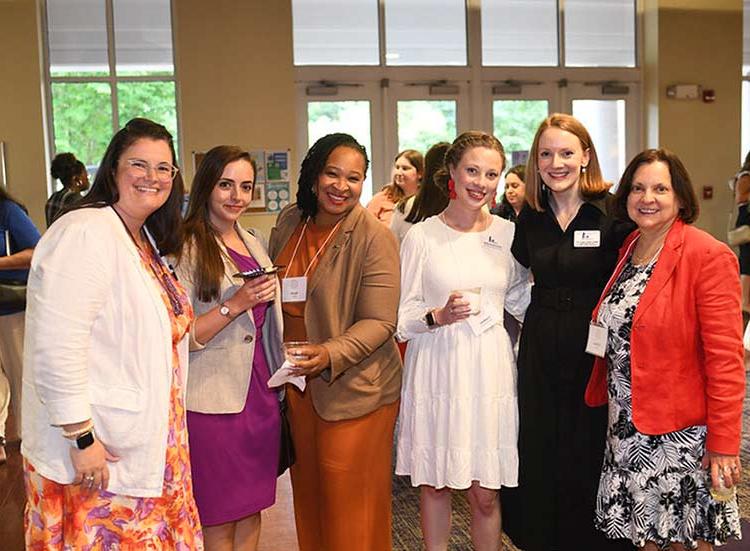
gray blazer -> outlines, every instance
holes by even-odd
[[[189,411],[214,414],[238,413],[244,408],[251,377],[257,331],[251,311],[247,311],[236,318],[204,345],[196,341],[191,327],[189,370],[187,385],[186,407]],[[222,243],[218,242],[221,249],[225,272],[221,282],[219,301],[203,302],[199,300],[193,279],[194,267],[193,243],[186,243],[181,262],[176,269],[179,279],[191,298],[196,318],[230,298],[244,284],[242,279],[233,277],[237,270]],[[277,279],[276,299],[269,307],[262,330],[264,352],[271,374],[283,364],[282,338],[283,334],[280,284]],[[248,250],[261,266],[272,265],[265,246],[261,241],[238,225],[237,229]]]

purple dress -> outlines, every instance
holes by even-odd
[[[277,393],[266,386],[270,373],[263,351],[261,330],[269,303],[264,303],[253,308],[254,323],[257,329],[251,379],[244,409],[237,414],[206,414],[188,411],[187,416],[194,494],[202,524],[208,526],[239,520],[271,506],[275,499],[280,437],[280,417]],[[259,267],[258,263],[252,258],[227,249],[240,271],[247,271]]]

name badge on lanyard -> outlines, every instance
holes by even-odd
[[[286,303],[293,302],[302,302],[306,301],[307,287],[307,278],[305,275],[300,277],[287,277],[282,279],[282,302]]]
[[[574,248],[596,248],[601,246],[601,234],[600,230],[578,230],[574,232]]]
[[[590,354],[603,358],[605,357],[607,342],[608,332],[606,327],[598,323],[592,322],[589,327],[589,331],[585,351]]]

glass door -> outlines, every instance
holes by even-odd
[[[637,94],[636,87],[622,84],[577,84],[568,86],[569,111],[585,125],[591,136],[596,149],[604,179],[616,186],[629,160],[637,153],[639,129],[635,103]]]
[[[526,163],[530,147],[539,124],[548,116],[550,103],[547,99],[493,99],[492,106],[493,132],[503,145],[506,153],[508,167]]]
[[[556,87],[551,83],[506,81],[497,83],[486,83],[484,91],[485,104],[490,110],[483,115],[486,121],[489,117],[493,134],[502,142],[506,155],[506,171],[514,166],[526,164],[534,136],[540,124],[556,107]],[[504,176],[497,190],[496,201],[500,201],[504,192],[505,184]]]
[[[308,83],[303,85],[301,112],[305,114],[306,121],[304,136],[300,136],[298,164],[302,161],[308,149],[320,138],[330,133],[339,132],[350,134],[366,148],[371,163],[366,176],[360,201],[363,205],[369,202],[373,194],[373,182],[379,175],[373,160],[377,155],[376,141],[378,129],[372,128],[372,122],[379,115],[379,106],[375,96],[367,86],[332,90],[315,84]]]
[[[465,113],[466,84],[418,82],[413,83],[393,82],[386,90],[389,119],[396,123],[386,130],[386,155],[389,168],[397,152],[407,149],[415,149],[424,154],[435,143],[447,141],[452,142],[463,129],[462,125],[467,123],[468,119]]]

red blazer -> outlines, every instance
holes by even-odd
[[[633,421],[636,428],[644,434],[664,434],[694,425],[708,425],[706,449],[719,454],[737,455],[739,451],[745,382],[744,355],[742,340],[741,292],[738,263],[735,255],[728,247],[705,232],[677,220],[669,231],[659,258],[634,314],[631,336],[631,378]],[[585,394],[586,403],[591,407],[607,404],[607,360],[597,357]],[[618,264],[592,315],[596,321],[601,303],[624,266],[629,250],[640,234],[636,230],[625,241],[620,251]]]

